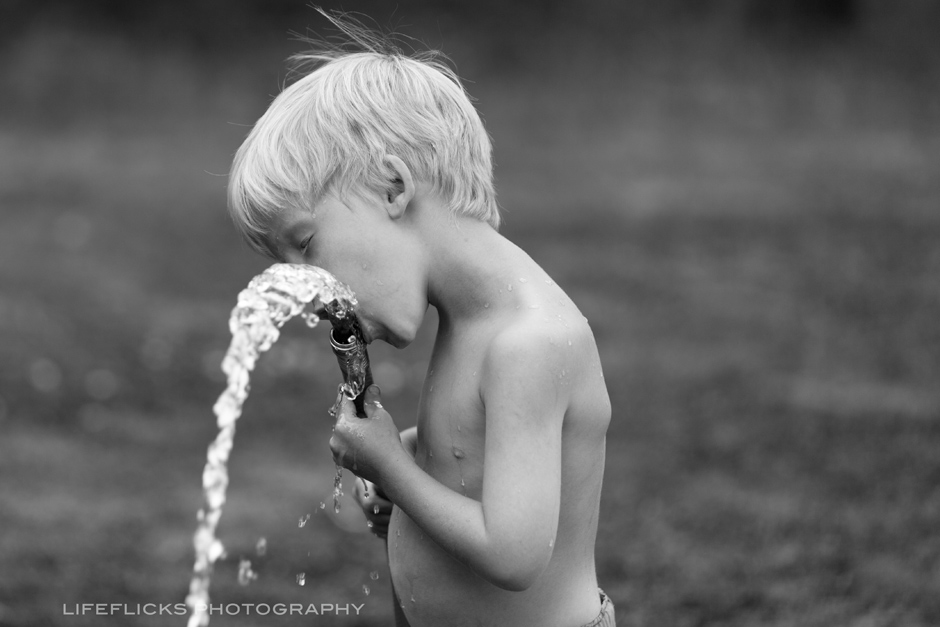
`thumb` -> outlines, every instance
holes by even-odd
[[[341,391],[338,396],[336,417],[337,423],[342,419],[348,419],[351,417],[356,418],[356,409],[352,401]]]
[[[364,398],[364,405],[366,416],[370,418],[378,411],[383,409],[381,402],[381,392],[377,385],[372,385],[365,391]]]

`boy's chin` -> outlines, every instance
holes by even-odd
[[[404,348],[411,344],[415,337],[408,338],[404,338],[396,334],[388,333],[383,339],[385,342],[398,349]]]
[[[407,334],[403,332],[396,332],[389,329],[383,329],[383,334],[377,339],[381,339],[390,345],[398,349],[404,348],[411,344],[415,338],[415,333]]]

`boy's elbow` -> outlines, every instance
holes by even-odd
[[[515,592],[522,592],[532,587],[545,570],[548,560],[516,559],[506,559],[504,555],[499,563],[489,570],[487,579],[496,586],[504,590]]]
[[[538,574],[526,573],[509,573],[504,575],[503,574],[491,579],[491,583],[504,590],[512,592],[520,592],[530,589],[538,578]]]

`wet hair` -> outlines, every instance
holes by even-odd
[[[314,49],[292,57],[294,82],[282,90],[252,130],[235,156],[228,187],[228,208],[237,226],[254,250],[273,257],[266,238],[271,218],[287,207],[311,210],[326,192],[386,192],[394,187],[395,172],[385,161],[385,155],[396,155],[410,168],[415,178],[431,184],[454,214],[470,215],[497,228],[500,220],[493,181],[492,146],[481,119],[459,79],[442,54],[434,50],[407,54],[400,49],[400,37],[372,32],[347,15],[318,10],[341,31],[341,43],[304,39]]]

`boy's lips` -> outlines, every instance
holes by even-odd
[[[371,344],[374,339],[374,335],[366,322],[360,319],[360,328],[362,336],[363,341],[367,344]]]

